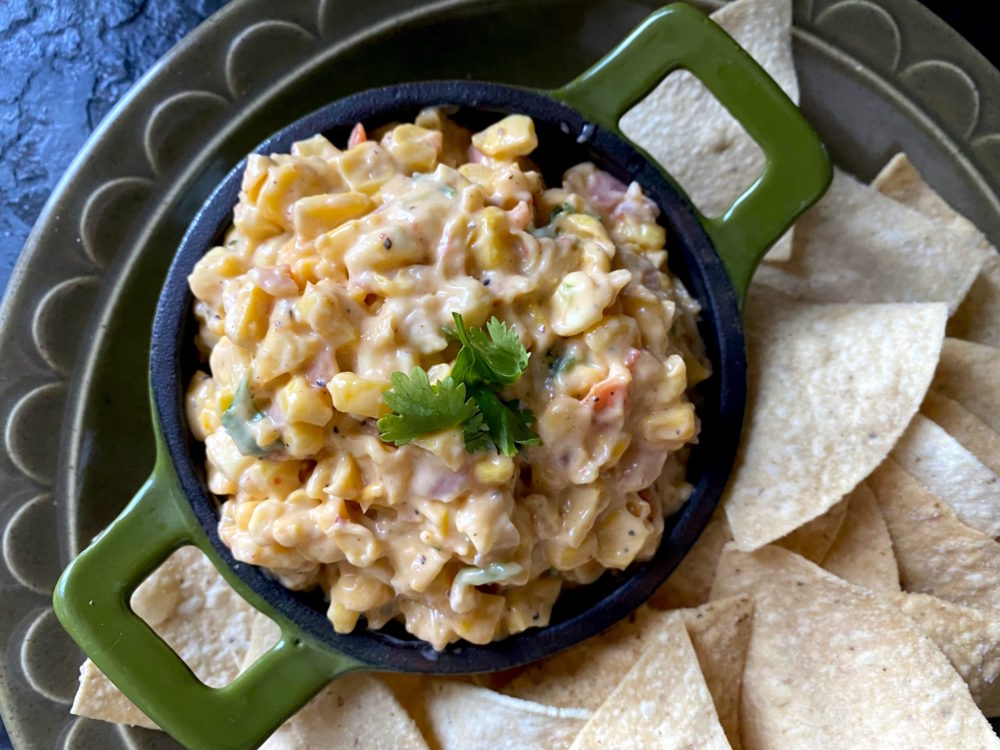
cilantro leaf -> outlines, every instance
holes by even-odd
[[[478,451],[486,450],[491,446],[491,442],[488,429],[483,420],[483,415],[478,412],[475,416],[464,424],[464,440],[466,451],[471,454]]]
[[[516,332],[494,317],[486,324],[486,330],[479,328],[467,329],[460,314],[452,313],[457,327],[456,332],[462,346],[451,377],[473,384],[484,383],[499,385],[515,384],[527,367],[530,356]]]
[[[541,445],[541,438],[530,426],[537,421],[534,415],[529,409],[520,409],[517,401],[503,401],[495,391],[481,388],[473,388],[472,397],[479,409],[490,440],[499,452],[511,457],[516,455],[520,446]],[[466,445],[468,450],[469,442],[467,438]]]
[[[279,439],[267,446],[259,446],[250,425],[264,418],[265,415],[258,410],[252,398],[249,387],[249,374],[245,374],[235,392],[230,406],[221,415],[221,424],[230,436],[240,452],[245,456],[266,457],[283,448],[284,444]]]
[[[401,372],[391,374],[391,390],[382,394],[383,402],[394,412],[377,420],[381,439],[399,446],[405,445],[414,439],[440,430],[458,426],[477,417],[476,403],[466,397],[466,385],[449,376],[434,384],[430,383],[427,372],[419,367],[414,367],[409,376]]]

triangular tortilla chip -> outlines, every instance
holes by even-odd
[[[839,532],[845,518],[847,507],[847,497],[831,507],[824,513],[799,527],[774,543],[779,546],[802,556],[818,564],[823,561]]]
[[[673,176],[701,211],[710,217],[723,213],[758,176],[764,168],[763,152],[716,98],[688,71],[678,71],[668,76],[643,100],[624,115],[619,123],[623,133],[641,146]],[[791,29],[792,13],[790,0],[737,0],[712,13],[711,18],[730,34],[772,77],[793,101],[798,102],[798,86],[791,53]],[[777,242],[768,255],[768,260],[787,260],[791,252],[791,237],[790,233]]]
[[[939,425],[981,461],[986,466],[996,473],[1000,474],[1000,434],[990,428],[980,419],[971,413],[957,402],[931,389],[926,395],[920,411]]]
[[[1000,256],[995,255],[986,261],[964,300],[950,320],[948,326],[948,335],[982,344],[1000,348]]]
[[[848,496],[848,510],[839,534],[822,564],[826,570],[852,584],[878,591],[896,592],[900,590],[899,573],[890,535],[874,495],[866,483],[861,483]]]
[[[1000,712],[1000,629],[1000,618],[926,594],[910,593],[899,593],[891,597],[892,601],[917,622],[920,627],[939,647],[969,687],[974,700],[987,717],[997,716]]]
[[[568,748],[581,728],[591,716],[591,711],[580,708],[559,708],[523,700],[465,683],[441,679],[428,679],[420,695],[432,745],[439,750],[471,750],[475,748],[496,748],[504,750],[535,750],[542,748],[557,750]]]
[[[377,677],[367,674],[353,674],[336,679],[276,730],[261,746],[261,750],[336,750],[361,747],[376,750],[425,750],[427,745],[417,725],[396,699],[392,690]],[[246,670],[281,638],[278,626],[261,612],[254,619],[248,648],[241,671]]]
[[[848,584],[793,553],[771,545],[747,554],[729,545],[719,563],[712,597],[751,591],[755,600],[754,626],[745,667],[742,693],[741,732],[746,747],[773,750],[813,750],[821,748],[936,750],[943,748],[1000,748],[1000,742],[973,701],[965,684],[938,648],[899,609],[878,594]]]
[[[909,159],[905,153],[898,153],[883,168],[872,182],[872,186],[886,196],[919,212],[928,218],[947,226],[949,232],[977,244],[985,250],[993,250],[990,243],[974,224],[952,208],[925,180]]]
[[[938,425],[921,414],[917,414],[890,454],[896,462],[934,494],[949,504],[964,523],[995,538],[1000,534],[1000,477],[980,462],[976,457]]]
[[[695,607],[707,601],[710,593],[716,564],[724,546],[733,539],[722,505],[719,505],[694,545],[671,575],[650,600],[650,605],[660,609],[668,609],[686,607]]]
[[[353,674],[336,679],[275,731],[261,746],[261,750],[345,750],[359,748],[374,750],[427,750],[428,745],[413,720],[399,704],[389,687],[370,674]]]
[[[254,663],[280,639],[281,631],[277,624],[263,613],[257,612],[253,620],[250,637],[246,653],[240,671],[245,671]]]
[[[73,714],[103,721],[154,729],[160,728],[126,697],[96,666],[91,660],[87,659],[81,666],[79,684],[70,712]]]
[[[903,153],[896,155],[883,169],[873,182],[873,186],[886,195],[946,225],[950,233],[966,238],[993,254],[983,266],[964,300],[949,321],[947,332],[950,336],[993,346],[1000,347],[1000,258],[990,243],[974,224],[957,212],[930,187]]]
[[[951,507],[928,490],[890,458],[873,473],[868,482],[878,500],[892,539],[904,590],[930,594],[952,602],[1000,615],[1000,543],[961,522]]]
[[[931,388],[959,403],[995,431],[1000,433],[1000,390],[997,386],[1000,381],[1000,349],[952,338],[946,338],[941,353],[941,358]]]
[[[755,274],[754,285],[766,285],[801,300],[824,303],[944,302],[952,313],[965,296],[990,253],[975,243],[954,235],[944,226],[889,198],[837,170],[828,193],[797,222],[792,258],[787,264],[763,264]]]
[[[232,681],[238,674],[250,641],[254,610],[231,588],[197,547],[187,546],[176,551],[135,590],[130,605],[177,653],[201,680],[212,687],[220,687]],[[81,681],[71,712],[93,718],[155,728],[154,723],[137,708],[88,660],[81,669]]]
[[[752,628],[753,603],[750,597],[745,595],[719,599],[695,609],[678,610],[678,614],[683,618],[709,692],[712,697],[720,723],[733,750],[741,750],[742,746],[739,734],[739,704],[743,670]]]
[[[656,640],[645,649],[631,669],[582,729],[571,746],[572,750],[592,750],[612,748],[668,748],[674,750],[697,748],[705,750],[729,750],[729,746],[682,618],[679,614],[671,614],[658,632]]]
[[[757,289],[750,295],[746,316],[746,331],[750,364],[748,418],[741,450],[723,500],[731,530],[741,549],[753,549],[774,541],[822,514],[846,495],[886,456],[918,408],[932,376],[943,335],[946,313],[943,305],[814,305],[791,302],[776,294]]]
[[[499,689],[507,695],[556,707],[579,707],[593,710],[600,706],[619,680],[630,668],[648,643],[649,634],[655,631],[667,615],[647,607],[643,607],[605,632],[554,656],[532,665]]]

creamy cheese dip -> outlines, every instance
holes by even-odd
[[[531,118],[513,114],[474,136],[432,108],[411,123],[386,127],[370,139],[359,125],[343,151],[320,135],[294,144],[290,154],[251,155],[225,244],[206,253],[189,277],[208,372],[196,372],[187,391],[187,416],[195,436],[205,443],[209,489],[223,499],[218,533],[238,560],[266,568],[290,589],[322,588],[329,600],[329,618],[337,632],[350,632],[362,616],[372,629],[394,619],[439,650],[456,639],[484,643],[546,623],[560,590],[653,556],[664,522],[691,494],[684,478],[684,448],[699,432],[687,388],[708,374],[695,326],[698,305],[666,269],[665,231],[655,222],[659,211],[635,183],[627,186],[586,162],[565,172],[562,186],[547,189],[528,157],[538,144]],[[518,443],[511,456],[491,443],[468,450],[462,425],[425,434],[400,447],[382,439],[377,420],[391,412],[383,398],[393,374],[422,369],[434,385],[450,376],[460,345],[453,336],[456,312],[471,330],[494,317],[514,331],[530,357],[520,378],[495,392],[538,438]]]

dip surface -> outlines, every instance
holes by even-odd
[[[653,556],[665,522],[691,495],[685,479],[685,447],[697,438],[698,422],[687,388],[709,374],[695,325],[698,305],[666,268],[665,231],[656,222],[658,210],[636,183],[627,186],[586,162],[566,171],[562,186],[547,189],[528,157],[538,144],[531,119],[513,114],[474,136],[431,108],[410,124],[394,125],[369,136],[358,125],[345,151],[319,136],[294,144],[291,154],[251,155],[225,244],[208,251],[189,277],[207,370],[196,373],[187,390],[187,417],[194,435],[205,443],[209,489],[223,500],[218,533],[238,560],[266,568],[289,589],[322,588],[329,601],[328,616],[337,632],[351,632],[362,616],[375,629],[394,619],[439,650],[459,638],[481,644],[546,623],[560,591]],[[529,357],[520,377],[493,390],[533,438],[505,443],[495,431],[470,444],[465,424],[434,431],[399,446],[383,439],[377,421],[392,411],[384,399],[394,373],[426,372],[431,387],[445,387],[457,357],[456,313],[470,330],[483,328],[494,316],[516,334]]]

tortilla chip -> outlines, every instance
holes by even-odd
[[[1000,474],[1000,435],[955,401],[931,389],[926,395],[920,411],[939,425],[974,455],[987,467],[995,473]]]
[[[1000,348],[1000,256],[995,256],[987,260],[980,270],[979,275],[973,283],[965,299],[951,318],[948,325],[948,335],[982,344]]]
[[[782,265],[765,264],[758,269],[753,284],[771,287],[800,300],[818,303],[944,302],[952,313],[965,296],[990,252],[951,232],[947,227],[885,196],[836,169],[833,182],[827,194],[797,222],[792,260]]]
[[[906,156],[900,152],[886,165],[873,182],[873,186],[886,195],[913,208],[928,217],[947,225],[949,232],[966,238],[993,254],[983,266],[964,300],[949,321],[947,331],[948,335],[1000,348],[1000,258],[991,244],[973,223],[957,212],[928,185]]]
[[[943,336],[946,312],[943,305],[814,305],[792,302],[775,293],[757,289],[750,296],[745,319],[750,367],[747,425],[741,449],[723,500],[731,530],[741,549],[751,550],[773,541],[826,512],[856,486],[886,456],[916,412],[931,379]]]
[[[572,750],[590,750],[628,747],[643,748],[697,748],[707,750],[728,750],[729,746],[682,618],[679,614],[671,614],[659,630],[657,639],[646,648],[612,693],[581,730],[572,745]]]
[[[370,674],[353,674],[336,679],[273,733],[262,746],[260,750],[304,750],[311,749],[336,750],[352,748],[364,748],[374,750],[427,750],[428,746],[414,721],[398,703],[390,688]]]
[[[941,358],[931,387],[943,395],[956,401],[996,432],[1000,432],[1000,390],[997,386],[1000,381],[1000,349],[952,338],[946,338],[941,353]]]
[[[240,671],[245,671],[281,639],[281,631],[277,624],[263,613],[257,612],[254,617],[251,630],[250,638],[247,649]]]
[[[668,76],[645,98],[622,117],[620,123],[623,133],[642,147],[673,176],[700,210],[711,217],[724,213],[763,170],[765,162],[761,149],[715,97],[688,71],[678,71]],[[737,0],[711,14],[711,18],[730,34],[771,76],[793,101],[798,102],[798,87],[791,51],[791,2],[787,0]],[[768,260],[787,260],[791,253],[791,233],[779,240],[767,255]]]
[[[683,618],[709,692],[712,697],[720,723],[733,750],[741,750],[742,746],[739,733],[739,711],[740,691],[746,654],[751,634],[753,609],[752,599],[745,595],[716,600],[696,609],[678,610],[677,614]]]
[[[686,607],[695,607],[706,602],[709,596],[716,564],[724,546],[733,538],[721,503],[716,509],[707,525],[693,546],[671,575],[649,601],[650,606],[660,609],[668,609]]]
[[[336,679],[276,730],[261,746],[261,750],[302,750],[316,748],[335,750],[359,747],[390,750],[425,750],[428,746],[416,724],[396,699],[392,690],[375,676],[368,674],[353,674]],[[258,612],[254,618],[249,644],[241,671],[245,671],[280,639],[280,630],[273,620]]]
[[[70,710],[72,714],[99,720],[153,729],[160,728],[138,708],[101,672],[91,660],[87,659],[81,666],[80,671],[79,686]]]
[[[939,647],[968,686],[975,701],[987,717],[1000,716],[1000,653],[1000,621],[994,616],[926,594],[900,593],[892,596],[891,600],[917,622],[919,626]]]
[[[801,526],[775,542],[779,546],[796,553],[818,564],[823,561],[838,534],[846,515],[848,500],[845,498],[835,504],[824,513]]]
[[[890,458],[885,461],[869,478],[869,484],[877,498],[891,536],[899,567],[900,579],[904,590],[931,594],[943,599],[987,612],[1000,613],[1000,543],[961,522],[951,507],[928,490]]]
[[[992,246],[974,224],[952,208],[938,193],[934,191],[911,162],[905,153],[898,153],[889,161],[872,182],[872,186],[885,195],[902,204],[907,205],[930,219],[946,225],[949,231],[977,244],[985,250],[993,250]]]
[[[778,750],[828,748],[910,748],[1000,748],[1000,742],[946,657],[906,614],[876,593],[850,585],[795,554],[771,545],[747,554],[730,545],[722,552],[712,597],[751,591],[755,600],[754,624],[743,677],[741,731],[746,747]]]
[[[933,493],[949,504],[964,523],[995,538],[1000,534],[1000,477],[980,462],[976,457],[938,425],[921,414],[917,414],[891,453],[894,460]]]
[[[430,743],[438,750],[470,750],[474,748],[501,748],[505,750],[567,749],[581,728],[591,716],[591,711],[580,708],[558,708],[515,698],[462,682],[428,678],[420,696],[424,704],[423,710],[428,722]]]
[[[135,590],[130,605],[171,647],[204,683],[216,688],[226,685],[238,675],[249,644],[254,610],[229,586],[198,547],[186,546],[176,551]],[[156,725],[136,707],[88,660],[81,669],[81,681],[71,712],[92,718],[151,727]]]
[[[500,689],[506,695],[557,707],[577,707],[594,710],[601,705],[617,684],[622,675],[630,669],[649,642],[650,634],[654,633],[667,615],[644,606],[632,615],[603,633],[554,656],[530,666]]]
[[[863,483],[857,486],[848,497],[848,509],[839,534],[822,564],[824,569],[850,583],[877,591],[896,592],[900,590],[899,571],[887,526],[879,508],[877,500],[867,484]]]

